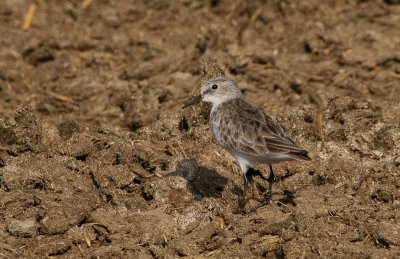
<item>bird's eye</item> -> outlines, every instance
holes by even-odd
[[[212,89],[217,89],[218,87],[218,85],[214,84],[213,86],[212,84]]]

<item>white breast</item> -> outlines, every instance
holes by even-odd
[[[213,107],[210,114],[210,127],[213,134],[218,144],[223,146],[220,131],[220,116],[217,116],[215,107]]]
[[[220,121],[218,120],[210,120],[210,124],[212,132],[214,136],[214,137],[220,146],[221,144],[222,146],[222,141],[220,131]]]

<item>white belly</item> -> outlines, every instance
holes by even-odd
[[[217,114],[216,111],[218,109],[218,105],[213,105],[213,106],[210,113],[210,122],[209,120],[211,130],[216,141],[220,146],[224,147],[221,136],[220,126],[221,118],[220,114]]]
[[[235,150],[228,150],[233,157],[240,163],[241,163],[245,164],[249,166],[253,164],[270,164],[270,165],[281,162],[295,160],[290,155],[283,153],[268,153],[262,156],[254,156],[246,154],[241,153]]]
[[[218,120],[212,120],[210,124],[213,135],[215,139],[219,145],[223,146],[220,130],[219,125],[220,127],[220,121]]]

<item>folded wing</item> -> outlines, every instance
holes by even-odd
[[[288,154],[292,156],[296,159],[310,159],[307,152],[296,144],[293,140],[288,137],[281,127],[262,111],[254,107],[242,100],[235,100],[240,103],[235,104],[235,108],[240,107],[239,109],[240,116],[238,116],[232,112],[225,112],[225,116],[221,118],[220,128],[221,138],[225,147],[232,149],[251,156],[262,156],[271,153]]]

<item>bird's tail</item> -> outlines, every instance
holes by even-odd
[[[289,153],[294,159],[299,160],[311,160],[311,158],[308,154],[308,151],[304,150],[301,150],[297,151],[290,151]]]

